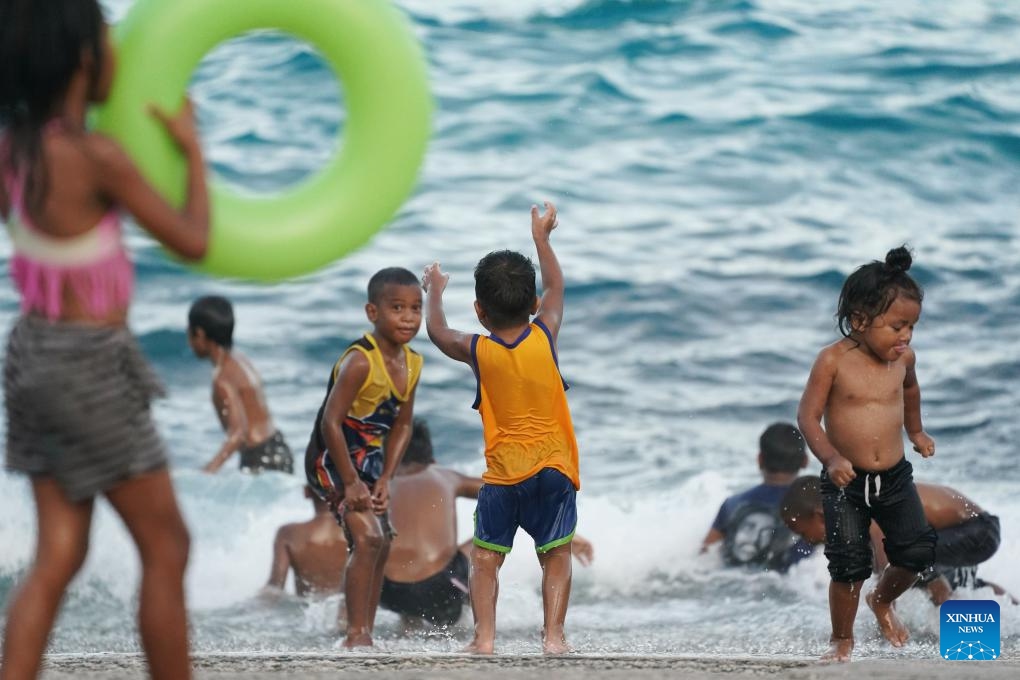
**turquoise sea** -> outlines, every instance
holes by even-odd
[[[772,420],[791,420],[815,353],[837,336],[833,316],[840,284],[853,268],[906,241],[915,250],[915,274],[928,292],[915,339],[925,424],[940,446],[933,460],[912,455],[917,479],[950,484],[1002,518],[1004,544],[979,573],[1020,594],[1020,480],[1016,460],[1020,431],[1020,238],[1020,4],[1006,0],[828,0],[401,0],[428,57],[436,108],[434,133],[416,191],[390,225],[361,250],[313,275],[271,286],[210,279],[171,263],[147,236],[135,230],[130,239],[140,278],[130,323],[171,393],[154,412],[172,451],[173,476],[194,541],[188,588],[196,652],[333,651],[336,601],[265,604],[253,598],[267,578],[275,528],[310,514],[300,476],[244,476],[232,468],[212,477],[199,472],[221,441],[209,400],[209,366],[192,358],[185,342],[186,307],[199,294],[226,294],[237,305],[237,345],[261,369],[274,416],[295,449],[304,445],[336,354],[368,327],[363,310],[366,279],[383,265],[420,269],[437,258],[452,275],[446,304],[451,324],[474,330],[472,267],[481,255],[496,248],[530,249],[528,206],[547,198],[559,204],[561,228],[553,235],[569,286],[559,352],[583,457],[579,531],[595,541],[596,564],[576,571],[567,632],[580,653],[815,656],[828,638],[827,571],[820,553],[784,576],[722,571],[716,555],[697,556],[697,546],[726,495],[756,483],[757,435]],[[316,170],[333,152],[343,116],[337,82],[309,47],[277,35],[258,34],[233,42],[209,55],[192,88],[214,172],[248,192],[271,193]],[[70,591],[51,643],[54,652],[135,651],[136,562],[128,536],[106,505],[99,506],[89,560]],[[427,358],[415,411],[430,421],[440,461],[469,473],[482,471],[481,437],[470,370],[441,356],[422,333],[413,346]],[[502,574],[498,649],[508,653],[538,653],[541,620],[538,567],[523,535]],[[5,604],[33,549],[34,514],[26,480],[0,472],[0,606]],[[900,605],[915,638],[901,651],[884,644],[865,609],[857,625],[860,656],[934,658],[938,644],[938,612],[914,591]],[[377,634],[381,651],[440,653],[461,647],[470,618],[452,636],[397,638],[397,616],[381,612]],[[1003,654],[1020,651],[1020,608],[1002,602]],[[18,310],[13,288],[0,287],[0,325],[10,326]],[[470,534],[471,503],[460,501],[460,534]],[[131,0],[108,0],[110,18],[122,17]],[[6,269],[10,242],[0,238],[0,267]]]

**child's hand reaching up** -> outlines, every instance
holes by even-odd
[[[556,207],[550,202],[546,201],[544,204],[545,210],[544,214],[540,214],[537,206],[533,205],[531,208],[532,230],[532,235],[535,240],[548,239],[550,234],[558,225]]]
[[[427,294],[434,285],[436,293],[442,293],[447,285],[449,278],[449,274],[442,273],[439,262],[435,262],[425,267],[422,279],[422,287]]]

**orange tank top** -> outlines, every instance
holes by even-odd
[[[479,411],[483,424],[487,470],[481,477],[487,484],[512,485],[525,480],[547,467],[560,470],[579,490],[578,449],[565,392],[568,387],[560,375],[554,342],[548,328],[536,318],[514,343],[507,344],[495,336],[474,335],[471,346],[472,362],[477,382],[477,393],[474,407]]]

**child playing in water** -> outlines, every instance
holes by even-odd
[[[188,318],[188,343],[196,357],[208,359],[214,365],[212,399],[214,408],[227,435],[213,459],[204,468],[204,472],[217,472],[232,454],[240,452],[239,464],[241,471],[256,472],[275,470],[289,473],[293,472],[293,455],[282,434],[276,428],[270,415],[258,372],[244,355],[233,349],[232,341],[234,325],[233,308],[229,300],[220,296],[205,296],[195,301],[190,308]]]
[[[824,348],[816,359],[799,405],[798,423],[808,445],[823,466],[821,489],[825,522],[826,553],[831,579],[829,594],[832,635],[824,660],[849,661],[854,647],[853,629],[862,583],[873,573],[869,528],[873,519],[885,534],[884,544],[889,563],[874,590],[866,598],[885,637],[895,646],[902,646],[910,635],[893,608],[894,600],[931,568],[935,559],[935,532],[928,523],[904,451],[902,436],[904,428],[916,451],[926,458],[935,454],[935,442],[923,430],[914,352],[909,343],[921,312],[922,288],[907,274],[913,259],[905,246],[889,251],[884,262],[874,261],[858,268],[846,279],[839,298],[837,316],[842,339]]]
[[[85,128],[87,107],[108,97],[116,62],[97,0],[0,0],[0,213],[12,240],[11,274],[20,293],[22,313],[10,333],[3,366],[7,429],[6,468],[30,475],[38,526],[35,559],[10,603],[4,634],[0,680],[35,678],[66,587],[85,561],[95,497],[103,494],[123,520],[140,553],[142,571],[139,616],[141,640],[154,679],[178,680],[191,677],[183,580],[190,540],[167,472],[167,453],[151,419],[150,403],[163,389],[126,325],[134,273],[121,234],[119,210],[125,210],[166,247],[188,260],[202,259],[207,247],[209,213],[203,161],[190,104],[175,117],[153,110],[187,159],[187,196],[183,209],[175,210],[154,191],[118,144]]]
[[[782,524],[779,514],[779,503],[800,469],[808,464],[803,437],[794,425],[786,422],[775,422],[768,426],[760,435],[757,459],[763,483],[727,498],[720,507],[714,520],[701,545],[700,552],[706,553],[713,544],[723,542],[723,562],[729,566],[752,567],[785,571],[794,563],[810,555],[814,548],[803,542],[795,542]]]
[[[369,280],[366,314],[374,329],[349,345],[331,370],[325,399],[320,407],[306,453],[305,464],[309,486],[332,507],[345,532],[350,555],[345,574],[346,647],[373,646],[372,635],[392,533],[388,517],[389,485],[410,439],[415,392],[422,367],[422,357],[408,346],[421,326],[422,290],[416,277],[406,269],[394,267],[380,270]]]
[[[536,295],[534,264],[522,254],[506,250],[489,253],[475,266],[475,311],[480,322],[491,334],[484,336],[457,331],[447,326],[441,299],[448,279],[437,263],[426,267],[423,279],[428,305],[427,329],[431,339],[445,355],[472,366],[478,385],[475,407],[481,415],[485,440],[486,469],[478,496],[470,586],[475,632],[469,651],[491,655],[494,645],[498,571],[511,547],[518,526],[533,536],[544,573],[542,584],[544,618],[543,649],[548,655],[569,652],[563,629],[571,585],[571,543],[577,523],[575,493],[579,487],[578,452],[563,381],[558,369],[556,341],[563,313],[564,286],[562,272],[550,242],[550,234],[557,225],[555,207],[547,202],[544,215],[534,205],[531,210],[532,231],[541,270],[543,293],[540,299]]]
[[[304,496],[312,501],[314,514],[310,520],[283,525],[277,530],[273,545],[273,559],[268,582],[262,594],[273,596],[283,592],[289,571],[293,570],[296,595],[302,596],[319,596],[339,594],[342,590],[346,560],[347,544],[343,531],[336,521],[327,503],[320,498],[310,486],[304,486]]]

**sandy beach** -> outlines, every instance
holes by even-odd
[[[1013,660],[974,662],[927,661],[885,659],[877,660],[861,659],[850,664],[826,665],[810,659],[724,658],[700,658],[669,656],[573,656],[561,658],[534,656],[501,656],[481,658],[458,655],[414,655],[356,656],[337,653],[333,655],[268,655],[232,654],[195,656],[194,663],[196,679],[227,679],[265,680],[283,678],[315,680],[338,677],[380,680],[465,680],[483,675],[489,680],[520,680],[540,673],[564,680],[603,680],[683,678],[687,680],[710,680],[718,678],[757,678],[772,676],[800,680],[857,678],[861,677],[903,680],[945,680],[976,677],[990,680],[1015,678],[1020,671],[1020,662]],[[147,677],[143,659],[138,655],[98,654],[94,655],[59,655],[50,657],[42,677],[46,680],[134,680]]]

